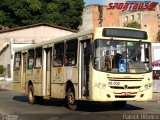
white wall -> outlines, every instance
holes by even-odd
[[[0,65],[3,65],[6,69],[8,63],[9,65],[10,63],[11,58],[10,49],[10,45],[0,56]]]
[[[93,29],[93,19],[92,10],[92,6],[86,6],[88,7],[84,8],[82,15],[82,25],[79,27],[80,31],[86,30],[89,29]]]
[[[3,65],[6,69],[7,70],[8,63],[10,65],[10,69],[11,77],[11,79],[13,75],[13,71],[14,57],[14,49],[27,46],[32,44],[13,44],[10,46],[9,44],[9,46],[0,56],[0,65]],[[12,59],[11,56],[11,52],[12,54]],[[12,53],[11,51],[12,48]],[[8,78],[8,75],[7,76]]]
[[[10,39],[13,39],[13,42],[20,43],[32,43],[33,41],[33,39],[36,43],[52,39],[54,38],[63,36],[68,35],[73,33],[73,32],[65,30],[60,29],[47,26],[40,26],[36,27],[24,29],[13,31],[2,33],[0,33],[0,42],[5,41],[10,41]]]
[[[11,66],[11,71],[12,73],[13,65],[13,58],[11,61],[11,54],[15,53],[12,51],[16,48],[23,47],[27,45],[29,45],[33,43],[38,43],[40,42],[49,40],[54,38],[63,36],[68,35],[73,33],[73,32],[61,29],[48,26],[36,26],[38,27],[34,27],[22,29],[0,33],[0,51],[8,44],[10,45],[11,43],[11,49],[10,46],[0,55],[0,65],[4,65],[4,67],[7,67],[7,64],[10,64]]]
[[[160,54],[159,56],[160,50],[160,43],[152,43],[152,62],[159,60],[160,60]]]

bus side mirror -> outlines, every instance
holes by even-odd
[[[148,58],[149,58],[149,49],[147,48],[145,48],[145,57]]]
[[[93,43],[90,43],[88,47],[89,54],[92,56],[93,56],[94,49],[93,48]]]

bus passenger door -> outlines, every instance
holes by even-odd
[[[51,95],[51,57],[52,59],[51,55],[52,51],[52,48],[47,48],[46,50],[45,48],[46,54],[46,95],[49,96]]]
[[[25,90],[26,84],[25,86],[26,80],[26,73],[27,59],[27,53],[23,53],[22,55],[22,59],[21,63],[22,61],[21,66],[22,66],[21,75],[21,89],[22,93],[23,93],[27,92]]]
[[[79,88],[81,89],[79,89],[81,97],[81,98],[85,98],[89,96],[89,69],[90,55],[89,48],[90,44],[90,40],[84,40],[86,41],[81,41],[80,44],[80,58],[79,62],[80,60],[79,67],[80,65],[79,69],[80,73],[79,72],[80,77],[79,82]]]

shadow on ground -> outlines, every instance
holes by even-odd
[[[13,99],[14,100],[22,102],[27,102],[28,100],[27,96],[22,96],[18,95],[20,96],[14,96]]]
[[[114,111],[112,110],[116,111],[115,110],[113,107],[111,102],[91,102],[85,101],[81,102],[83,101],[78,101],[77,106],[78,104],[78,111],[93,112],[109,111]],[[44,100],[42,104],[41,102],[40,105],[45,106],[49,106],[64,107],[64,103],[63,100],[51,99],[49,100]],[[122,111],[135,110],[142,110],[143,108],[135,106],[130,104],[126,104],[125,108],[121,109]],[[14,100],[22,102],[26,102],[28,101],[27,96],[14,96],[13,99]]]
[[[6,89],[1,89],[0,87],[0,91],[11,91]]]
[[[119,110],[117,111],[121,110],[123,111],[134,110],[140,110],[144,109],[133,105],[127,104],[126,104],[125,108],[121,109],[114,109],[112,103],[110,102],[82,102],[84,103],[80,103],[78,109],[79,111],[94,112],[108,111],[112,111]]]

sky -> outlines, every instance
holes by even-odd
[[[86,6],[87,5],[92,4],[96,4],[107,5],[108,3],[112,3],[116,2],[120,3],[118,2],[125,2],[126,0],[84,0]],[[160,0],[127,0],[128,1],[149,1],[160,2]]]

